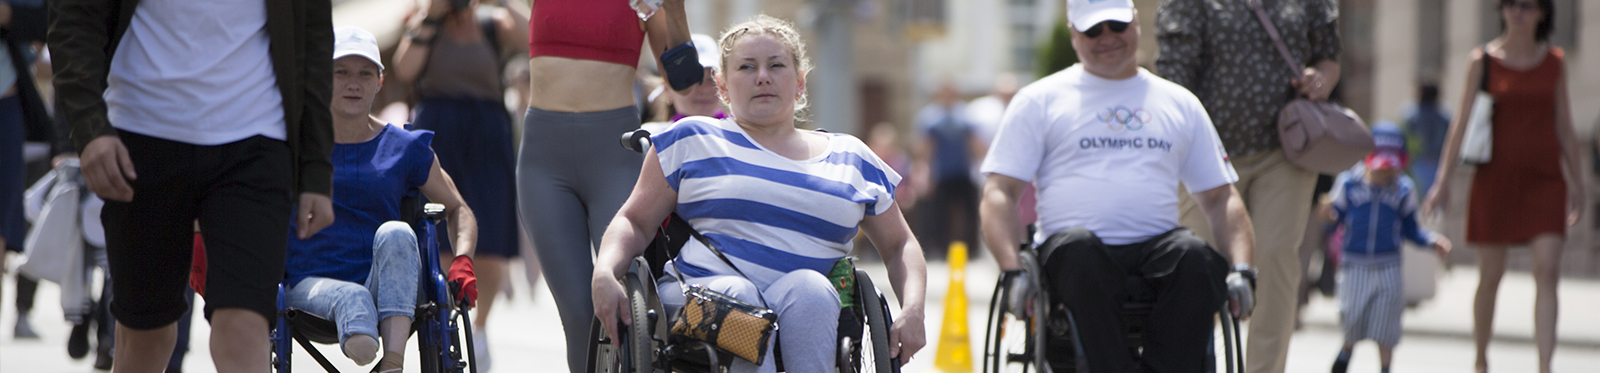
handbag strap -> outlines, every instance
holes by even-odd
[[[1296,61],[1283,41],[1277,29],[1268,16],[1261,3],[1262,0],[1247,0],[1254,12],[1257,18],[1263,26],[1288,67],[1291,69],[1292,76],[1299,77],[1304,69],[1302,65]]]
[[[690,234],[712,252],[720,259],[748,281],[750,277],[743,272],[705,237],[697,231],[691,229]],[[681,269],[678,263],[679,258],[674,258],[670,261],[676,271],[680,288],[687,292],[688,288]],[[764,307],[771,308],[758,289],[756,294]]]
[[[1489,70],[1491,69],[1492,61],[1492,57],[1489,55],[1487,43],[1486,43],[1481,46],[1481,48],[1483,59],[1482,74],[1479,86],[1479,90],[1488,93]]]

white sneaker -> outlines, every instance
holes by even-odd
[[[480,373],[485,373],[490,371],[492,361],[485,331],[477,330],[473,335],[473,350],[476,360],[476,371]]]

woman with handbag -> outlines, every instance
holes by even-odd
[[[1249,208],[1256,235],[1255,265],[1259,266],[1259,286],[1248,339],[1246,373],[1284,372],[1297,306],[1297,289],[1302,276],[1297,248],[1302,240],[1318,173],[1289,162],[1278,132],[1280,112],[1298,97],[1315,102],[1327,100],[1341,76],[1337,59],[1341,51],[1335,0],[1163,0],[1157,10],[1157,74],[1192,91],[1207,109],[1239,178],[1235,185]],[[1180,223],[1212,242],[1209,226],[1195,201],[1182,192]],[[1291,58],[1298,72],[1285,69],[1285,53]],[[1269,27],[1276,28],[1276,35],[1269,34]]]
[[[923,314],[926,270],[922,252],[894,201],[894,186],[901,178],[854,136],[794,128],[797,111],[805,108],[805,75],[811,66],[800,36],[792,24],[759,14],[752,20],[728,29],[719,42],[723,55],[716,82],[721,96],[731,109],[732,118],[689,117],[654,137],[633,192],[606,230],[592,279],[595,313],[610,338],[616,340],[617,319],[628,320],[628,302],[617,276],[626,272],[629,260],[641,253],[664,219],[675,211],[704,237],[686,244],[659,287],[670,314],[679,286],[673,278],[776,311],[785,368],[787,372],[820,372],[833,370],[841,298],[824,275],[847,253],[857,230],[863,230],[882,256],[902,307],[890,330],[890,355],[905,362],[924,345]],[[773,372],[775,359],[765,358],[761,365],[737,358],[731,368],[737,372]]]
[[[1499,0],[1503,33],[1473,53],[1462,101],[1451,129],[1435,183],[1422,208],[1425,214],[1444,210],[1451,199],[1451,179],[1462,156],[1482,154],[1462,154],[1463,144],[1480,85],[1492,98],[1492,114],[1488,114],[1492,146],[1487,162],[1478,165],[1470,191],[1466,227],[1467,241],[1479,249],[1480,275],[1474,306],[1474,339],[1476,350],[1476,368],[1480,373],[1488,370],[1487,354],[1499,284],[1507,264],[1508,248],[1525,245],[1533,249],[1536,293],[1534,333],[1539,353],[1540,372],[1548,372],[1556,343],[1557,285],[1565,231],[1582,216],[1585,203],[1583,179],[1567,88],[1563,49],[1550,45],[1548,39],[1553,23],[1553,5],[1551,0]],[[1487,84],[1481,84],[1484,76],[1487,69]]]

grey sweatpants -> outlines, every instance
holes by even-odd
[[[824,275],[810,270],[799,270],[782,276],[757,294],[757,286],[741,276],[722,275],[687,279],[687,283],[702,285],[709,289],[726,294],[753,304],[762,304],[760,299],[765,298],[766,304],[778,314],[777,340],[784,346],[782,352],[786,372],[828,372],[834,369],[840,302],[838,293]],[[675,315],[685,302],[683,291],[676,279],[668,275],[660,280],[656,288],[668,315]],[[735,358],[730,370],[734,373],[772,373],[776,371],[773,343],[769,343],[763,364],[758,366],[747,360]]]
[[[590,282],[593,270],[593,253],[609,223],[629,195],[638,178],[642,155],[619,147],[620,134],[640,127],[639,114],[635,106],[605,111],[582,113],[561,113],[528,108],[517,163],[518,211],[525,231],[531,239],[549,288],[558,308],[567,343],[567,362],[571,373],[581,373],[587,370],[588,335],[594,316]]]

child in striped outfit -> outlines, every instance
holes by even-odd
[[[1441,258],[1448,254],[1451,246],[1447,238],[1421,228],[1417,218],[1418,205],[1412,181],[1401,173],[1406,166],[1406,155],[1403,135],[1393,123],[1381,122],[1374,125],[1374,138],[1377,144],[1376,150],[1365,159],[1364,166],[1340,174],[1330,195],[1331,202],[1323,207],[1331,219],[1344,225],[1343,250],[1338,287],[1341,326],[1345,341],[1332,369],[1332,373],[1345,373],[1355,342],[1370,339],[1378,343],[1383,373],[1388,373],[1394,347],[1398,344],[1401,332],[1401,317],[1404,306],[1401,261],[1402,239],[1433,248]]]

